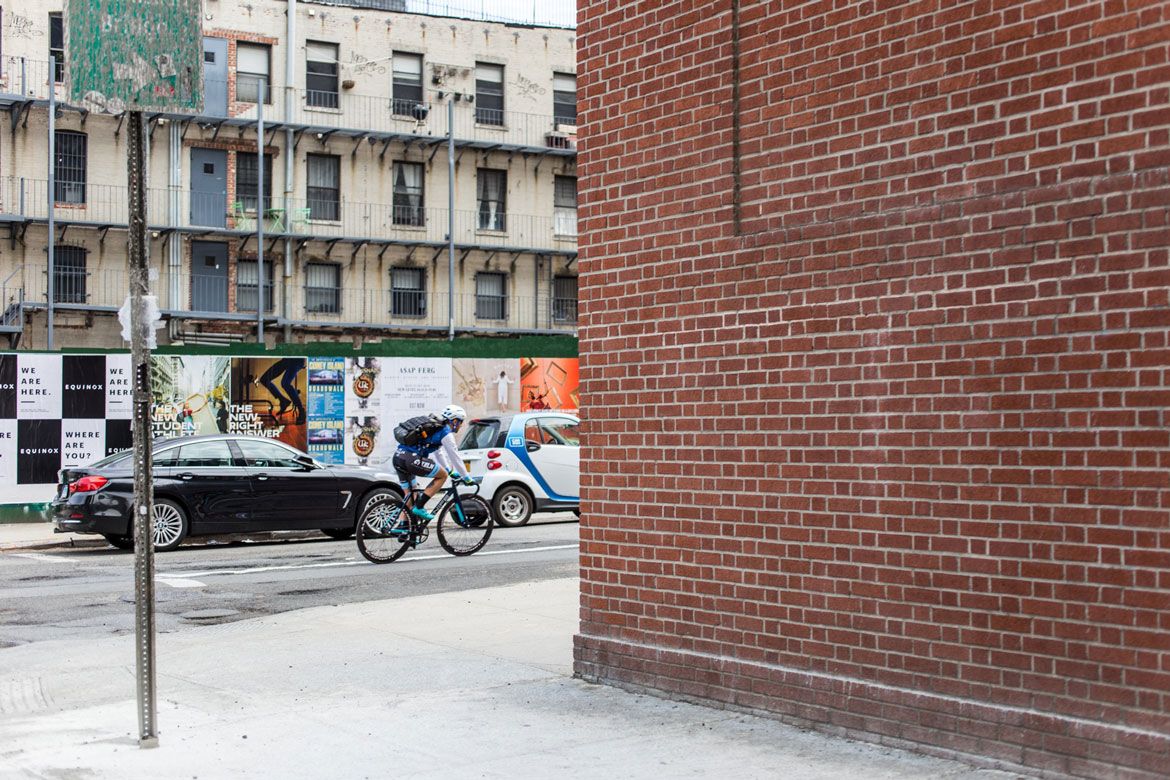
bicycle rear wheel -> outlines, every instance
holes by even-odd
[[[461,556],[471,555],[481,549],[490,537],[494,523],[490,506],[484,499],[474,495],[465,495],[450,503],[444,508],[437,521],[437,538],[443,548],[452,555]]]
[[[409,545],[409,535],[405,533],[399,534],[391,533],[391,529],[399,522],[405,510],[402,500],[395,495],[383,495],[370,501],[360,515],[356,528],[356,540],[359,551],[368,560],[374,563],[388,563],[396,560],[403,555]]]

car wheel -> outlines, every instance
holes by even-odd
[[[102,534],[110,544],[119,549],[124,550],[132,550],[134,546],[132,533],[131,535],[114,534]]]
[[[354,534],[354,528],[350,527],[351,528],[329,528],[321,529],[321,532],[332,539],[341,540],[347,539]]]
[[[372,490],[363,495],[358,503],[353,529],[349,532],[352,533],[356,528],[356,518],[360,517],[365,508],[376,500],[387,496],[391,496],[395,498],[402,498],[401,493],[390,488],[380,487]]]
[[[156,551],[169,551],[177,548],[186,536],[189,530],[187,514],[181,506],[169,499],[155,499],[153,509],[154,522],[152,528],[152,537]]]
[[[497,491],[492,502],[498,524],[507,527],[513,527],[525,525],[531,517],[534,501],[532,495],[524,488],[513,484]]]

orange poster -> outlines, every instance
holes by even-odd
[[[544,409],[552,409],[575,412],[579,409],[578,380],[578,358],[522,358],[520,376],[521,411],[536,411]]]

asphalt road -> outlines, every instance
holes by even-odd
[[[234,621],[309,607],[357,603],[570,577],[578,573],[578,525],[570,514],[537,515],[527,527],[495,529],[485,549],[470,557],[455,558],[442,550],[434,537],[393,564],[375,565],[362,558],[353,540],[336,541],[324,537],[296,540],[188,542],[175,551],[156,555],[156,630],[160,635],[192,626]],[[134,631],[133,554],[108,547],[61,548],[34,552],[16,551],[0,554],[0,647],[53,640],[104,636]]]

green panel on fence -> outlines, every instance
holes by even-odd
[[[94,110],[119,113],[123,110],[158,110],[201,113],[203,108],[201,0],[68,0],[66,11],[66,47],[71,99]]]

